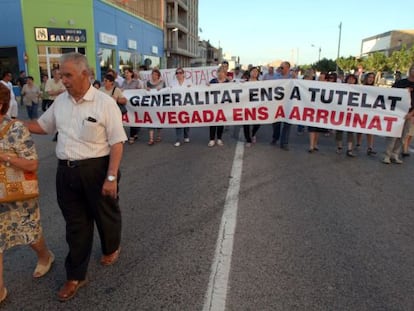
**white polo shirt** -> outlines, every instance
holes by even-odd
[[[59,133],[56,148],[56,152],[57,158],[67,160],[79,160],[107,156],[110,152],[110,146],[117,143],[126,141],[127,139],[123,126],[121,112],[114,100],[109,96],[91,86],[87,92],[79,102],[76,102],[68,92],[61,93],[55,100],[52,106],[37,120],[42,129],[49,134],[54,134],[57,130]]]

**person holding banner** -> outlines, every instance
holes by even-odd
[[[153,90],[158,91],[161,89],[166,87],[166,86],[165,82],[161,79],[161,73],[158,69],[154,68],[151,73],[151,79],[147,81],[145,85],[147,90],[148,91],[149,91]],[[155,144],[155,142],[162,142],[161,141],[161,128],[156,128],[157,132],[157,136],[155,141],[154,140],[154,136],[155,128],[150,128],[149,131],[149,138],[148,145],[151,146]]]
[[[226,76],[231,82],[234,78],[234,73],[229,71],[229,64],[227,60],[223,60],[221,65],[224,69],[226,73]]]
[[[103,80],[104,84],[100,89],[100,90],[114,99],[118,105],[125,105],[127,104],[127,100],[125,96],[123,95],[122,90],[118,87],[116,85],[114,76],[111,74],[106,74]]]
[[[253,126],[246,124],[244,125],[243,126],[244,134],[246,141],[246,147],[251,147],[251,143],[256,143],[256,134],[258,131],[261,125],[259,124],[254,124]],[[249,74],[249,78],[248,81],[259,81],[259,77],[260,73],[258,68],[256,67],[252,67]]]
[[[398,164],[402,164],[403,162],[399,157],[401,153],[402,145],[403,141],[405,141],[408,133],[409,133],[411,124],[411,119],[414,115],[414,63],[409,69],[409,74],[406,79],[402,79],[394,83],[392,87],[397,88],[406,88],[410,92],[411,98],[411,106],[409,112],[406,116],[406,118],[401,136],[400,138],[392,137],[387,137],[387,145],[384,158],[382,162],[385,164],[395,163]]]
[[[224,126],[210,126],[209,129],[209,134],[210,139],[207,147],[211,147],[215,146],[216,142],[216,137],[217,139],[217,145],[219,146],[223,146],[224,144],[222,138],[222,137],[224,130]],[[225,68],[226,67],[220,66],[217,70],[217,78],[215,78],[211,79],[209,83],[211,84],[218,83],[226,83],[230,81],[227,77],[227,72]]]
[[[311,153],[319,151],[318,144],[319,137],[320,133],[326,133],[330,130],[324,128],[320,128],[316,127],[308,126],[309,138],[309,147],[308,152]],[[306,71],[303,77],[304,80],[314,80],[314,76],[313,72],[310,71]],[[320,76],[321,80],[319,81],[325,81],[325,73],[321,73]]]
[[[172,88],[176,88],[191,87],[192,85],[191,81],[187,81],[185,78],[185,73],[183,68],[179,67],[175,70],[176,79],[172,81],[171,86]],[[190,128],[188,127],[184,127],[186,128],[177,128],[175,129],[176,133],[176,141],[174,144],[175,147],[179,147],[181,144],[181,136],[184,135],[183,140],[184,138],[184,143],[188,143],[190,142],[189,135]]]
[[[129,67],[125,67],[124,70],[124,74],[125,78],[121,86],[122,91],[123,90],[130,89],[138,89],[142,88],[142,85],[140,84],[140,80],[136,79],[134,79],[134,71]],[[128,141],[129,144],[134,144],[137,139],[138,139],[138,135],[140,128],[138,127],[132,127],[131,125],[130,130],[130,135]]]
[[[347,141],[347,147],[346,156],[351,157],[355,157],[355,155],[353,152],[354,133],[352,132],[347,131],[346,133]],[[337,153],[340,154],[342,150],[343,136],[344,131],[338,130],[336,130],[335,137],[335,139],[337,147]],[[346,78],[344,83],[351,84],[357,84],[358,79],[357,78],[354,74],[349,74]],[[330,75],[330,82],[334,82]],[[335,79],[336,81],[336,76]]]
[[[367,148],[367,155],[370,156],[374,156],[378,153],[373,149],[374,140],[374,136],[371,134],[366,134],[368,147]],[[368,72],[365,76],[362,82],[363,85],[367,85],[374,86],[375,80],[375,74],[372,72]],[[357,137],[356,148],[358,149],[360,146],[362,142],[362,133],[357,133]]]
[[[272,124],[273,130],[272,139],[271,144],[276,145],[280,138],[280,147],[284,150],[289,150],[288,144],[289,142],[290,124],[286,122],[277,122]],[[290,69],[291,66],[289,62],[285,61],[281,63],[279,68],[279,72],[275,74],[275,79],[293,79],[294,77],[291,72]]]

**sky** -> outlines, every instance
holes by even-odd
[[[199,0],[199,38],[208,41],[214,46],[223,48],[223,53],[240,57],[240,64],[265,65],[277,60],[286,60],[298,65],[314,63],[318,61],[320,48],[320,59],[326,58],[336,60],[338,53],[338,47],[340,30],[339,26],[342,22],[339,57],[359,56],[363,39],[392,30],[401,30],[414,29],[414,0],[406,0],[379,1],[371,0],[348,0],[344,1],[332,0],[254,0]]]

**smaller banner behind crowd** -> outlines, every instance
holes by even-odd
[[[133,90],[125,90],[124,94],[128,99],[128,113],[123,116],[124,126],[169,128],[182,127],[196,127],[218,125],[265,124],[282,121],[294,124],[384,136],[397,137],[401,135],[405,117],[410,105],[410,95],[407,89],[387,88],[293,79],[287,80],[272,80],[253,82],[234,82],[176,88],[167,87],[159,91]]]
[[[206,66],[204,67],[189,67],[183,68],[186,81],[191,82],[192,85],[207,85],[210,80],[217,77],[217,70],[218,66]],[[171,86],[173,80],[177,79],[175,75],[176,68],[169,68],[167,69],[160,69],[161,75],[161,79],[165,82],[167,86]],[[140,80],[147,81],[151,79],[151,69],[146,71],[140,71]]]

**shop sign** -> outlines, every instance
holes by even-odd
[[[117,37],[118,36],[109,34],[101,32],[99,34],[99,42],[105,44],[112,45],[116,46],[117,44]]]
[[[86,36],[86,29],[76,29],[54,28],[42,28],[38,27],[40,28],[35,28],[35,41],[52,42],[80,42],[84,43],[87,41]]]
[[[129,39],[127,43],[129,49],[133,49],[136,50],[137,48],[137,41]]]

